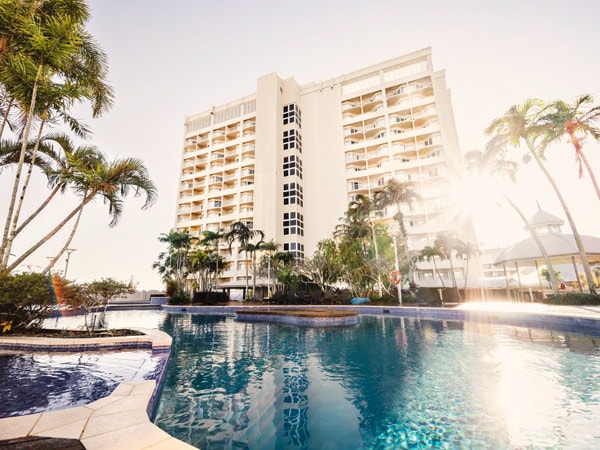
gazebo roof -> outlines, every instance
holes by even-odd
[[[529,221],[529,226],[534,228],[546,225],[556,225],[561,226],[564,224],[564,220],[560,219],[560,218],[540,209],[539,209]]]
[[[579,253],[573,234],[552,233],[538,234],[538,236],[547,254],[553,261],[562,260],[569,262],[571,257],[579,258]],[[529,237],[511,246],[498,255],[498,256],[493,264],[498,265],[509,262],[528,262],[543,261],[543,257],[542,253],[532,237]],[[580,235],[586,254],[589,258],[600,262],[600,238],[586,235]]]

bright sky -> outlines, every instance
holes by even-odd
[[[184,117],[254,92],[258,76],[277,70],[285,77],[293,76],[300,84],[332,78],[388,59],[431,46],[436,70],[445,69],[447,85],[451,90],[459,141],[463,152],[483,148],[486,141],[483,130],[491,120],[503,114],[508,107],[530,97],[571,101],[579,94],[592,93],[600,105],[600,61],[597,57],[599,1],[583,0],[574,5],[564,0],[507,0],[500,2],[467,0],[418,2],[401,0],[345,1],[210,1],[92,0],[89,30],[110,57],[110,80],[116,92],[115,107],[101,119],[86,121],[94,131],[92,142],[111,157],[142,157],[159,191],[158,201],[150,210],[141,211],[142,200],[129,197],[121,221],[115,228],[108,228],[107,207],[100,202],[88,207],[71,247],[76,249],[69,262],[68,277],[83,282],[110,276],[124,281],[132,277],[140,289],[162,289],[162,282],[151,266],[164,247],[157,237],[173,228]],[[549,167],[563,191],[581,233],[600,235],[600,204],[587,177],[579,181],[571,148],[566,143],[551,150]],[[513,242],[526,236],[521,222],[508,207],[482,203],[476,206],[479,240],[486,247]],[[519,183],[511,193],[528,218],[534,215],[538,199],[542,208],[564,219],[564,214],[545,180],[539,176],[532,163],[520,170]],[[65,242],[60,239],[50,242],[26,261],[31,268],[46,267],[47,259]],[[58,205],[30,235],[36,236],[63,217],[66,209]],[[1,175],[0,220],[7,208],[10,176],[8,170]],[[600,178],[600,145],[591,141],[584,148]],[[40,199],[46,190],[42,182],[36,187]],[[81,118],[89,116],[87,108],[76,114]],[[55,267],[64,271],[64,256]]]

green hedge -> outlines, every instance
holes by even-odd
[[[46,275],[39,273],[25,273],[13,275],[0,272],[0,334],[21,331],[27,329],[40,329],[45,318],[49,317],[56,302],[51,280]]]
[[[560,294],[555,296],[549,297],[545,300],[545,303],[557,305],[600,305],[600,295],[596,294],[583,293],[573,292],[568,292],[570,293]]]

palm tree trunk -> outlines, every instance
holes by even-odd
[[[21,194],[18,199],[15,210],[13,214],[12,223],[7,240],[7,247],[10,249],[17,233],[17,226],[21,210],[24,200],[34,167],[36,157],[42,135],[45,119],[42,119],[31,156],[31,158],[27,172],[21,188]],[[45,117],[46,112],[44,114]]]
[[[7,267],[7,271],[12,271],[22,262],[46,242],[54,236],[63,228],[65,224],[69,222],[79,211],[82,208],[93,199],[95,192],[94,193],[88,194],[76,208],[75,208],[58,224],[47,234],[41,239],[34,244],[26,251],[14,261],[13,261],[11,265]]]
[[[60,185],[56,185],[53,189],[48,196],[35,211],[20,224],[15,231],[15,237],[45,208],[60,189]]]
[[[256,300],[256,251],[255,249],[252,253],[253,276],[253,300]]]
[[[594,280],[583,244],[575,223],[572,217],[569,209],[559,189],[554,180],[533,148],[528,139],[527,144],[531,154],[551,185],[560,202],[571,228],[576,243],[583,268],[587,279],[589,291],[591,294],[595,294],[595,284]]]
[[[453,263],[452,258],[452,254],[450,251],[449,255],[449,259],[451,270],[451,276],[453,284],[453,287],[457,290],[457,294],[460,302],[462,303],[462,297],[458,288],[455,275]]]
[[[52,259],[47,267],[43,271],[43,273],[49,273],[51,269],[69,247],[74,237],[75,233],[77,229],[84,209],[83,204],[78,213],[74,224],[70,234],[67,240],[57,255]]]
[[[249,275],[248,270],[248,266],[247,261],[248,263],[248,258],[247,251],[245,251],[245,264],[244,262],[245,268],[245,289],[246,287],[245,293],[245,297],[249,296],[248,295],[249,286],[248,279]]]
[[[580,151],[580,157],[590,177],[592,183],[594,187],[596,193],[599,199],[600,199],[600,188],[599,186],[596,178],[589,162],[583,151]]]
[[[17,169],[15,175],[13,186],[2,239],[2,243],[0,247],[0,271],[8,266],[8,261],[11,249],[12,242],[8,242],[11,224],[16,202],[17,194],[20,183],[20,179],[26,153],[30,130],[32,125],[36,100],[37,92],[42,71],[44,66],[40,63],[36,76],[32,90],[32,95],[27,116],[26,123],[22,139],[22,144]]]
[[[11,97],[6,107],[6,110],[2,120],[2,122],[0,126],[0,139],[3,134],[3,132],[5,128],[5,126],[8,121],[9,114],[12,107],[12,106],[14,99]]]
[[[445,287],[445,284],[442,277],[440,272],[437,266],[436,259],[435,261],[435,256],[433,256],[433,261],[435,270],[437,273],[443,288]]]
[[[372,237],[374,248],[376,262],[377,276],[378,289],[379,297],[381,298],[383,294],[382,291],[382,285],[380,269],[380,264],[378,247],[376,237],[375,230],[373,222],[369,218],[369,222],[372,234]]]

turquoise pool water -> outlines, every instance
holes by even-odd
[[[168,314],[158,311],[110,311],[107,318],[109,328],[139,326],[162,329],[174,337],[163,390],[155,411],[154,423],[175,437],[203,449],[278,449],[519,448],[600,448],[600,338],[567,333],[479,323],[362,316],[357,327],[319,329],[271,323],[239,323],[231,316]],[[31,385],[21,398],[9,397],[14,402],[32,402],[30,392],[42,392],[51,397],[51,409],[72,406],[74,391],[95,399],[107,395],[108,382],[116,384],[126,367],[132,367],[134,376],[153,371],[153,361],[141,359],[133,352],[119,352],[91,364],[83,356],[60,362],[51,354],[49,367],[58,366],[66,381],[46,376],[46,367],[22,356],[5,357],[12,364],[1,378],[3,386],[20,382],[25,365],[34,375],[27,378]],[[78,326],[79,317],[53,319],[51,324],[60,328]],[[101,374],[100,390],[88,381]],[[74,389],[62,390],[71,383]]]
[[[244,323],[225,316],[179,315],[168,315],[160,328],[175,337],[164,388],[155,415],[155,423],[170,434],[197,447],[209,449],[368,449],[429,448],[596,448],[600,446],[600,339],[541,330],[460,322],[418,321],[392,317],[362,317],[358,327],[326,329],[296,327],[270,323]]]

